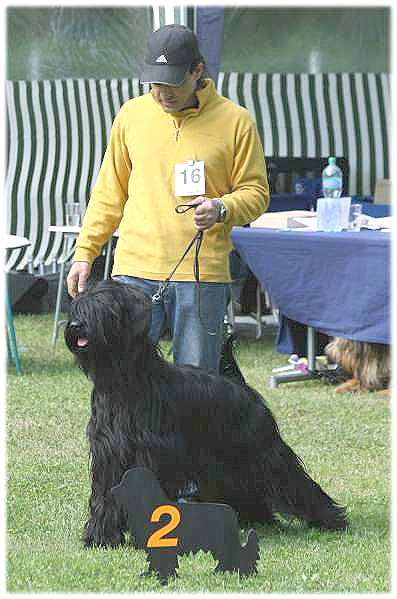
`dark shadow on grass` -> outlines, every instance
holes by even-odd
[[[304,542],[309,542],[312,540],[318,540],[325,536],[329,539],[337,539],[350,534],[350,528],[346,531],[338,531],[322,530],[308,525],[304,522],[297,519],[292,519],[289,521],[285,519],[281,519],[270,525],[257,525],[253,527],[257,533],[260,542],[268,540],[277,541],[283,544],[290,539],[295,541],[300,539]]]

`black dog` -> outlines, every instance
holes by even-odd
[[[174,500],[193,491],[194,499],[200,501],[226,503],[236,509],[240,520],[263,523],[272,522],[275,513],[302,518],[311,525],[326,529],[346,529],[347,523],[344,508],[335,503],[307,473],[300,459],[282,439],[273,416],[260,395],[247,385],[240,385],[227,378],[190,366],[177,367],[164,360],[148,336],[151,317],[151,302],[141,290],[109,280],[90,287],[74,299],[65,332],[66,343],[85,372],[93,381],[91,416],[87,429],[92,461],[92,492],[90,500],[90,517],[85,528],[85,545],[115,546],[123,542],[127,526],[125,513],[117,507],[110,490],[120,482],[125,471],[134,466],[143,466],[153,470],[166,494]]]
[[[126,511],[129,530],[133,533],[137,547],[146,551],[148,555],[149,571],[159,572],[161,578],[165,580],[171,575],[175,575],[178,563],[177,556],[192,553],[196,553],[200,550],[210,551],[218,562],[215,572],[239,571],[240,575],[248,575],[256,571],[256,562],[259,557],[258,537],[253,529],[249,530],[247,543],[241,547],[239,536],[239,528],[236,514],[229,505],[215,503],[171,502],[164,493],[152,471],[146,468],[139,467],[128,470],[124,475],[120,484],[111,489],[117,503]],[[167,522],[167,534],[164,527],[160,528],[158,523],[163,515],[172,519]],[[172,535],[165,538],[163,534]]]

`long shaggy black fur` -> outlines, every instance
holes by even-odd
[[[165,361],[148,336],[151,314],[151,302],[139,289],[109,280],[98,283],[77,296],[71,306],[70,317],[65,330],[65,339],[68,347],[75,355],[80,366],[93,382],[90,418],[87,429],[91,455],[92,489],[90,500],[90,516],[85,527],[84,541],[86,546],[116,546],[123,542],[127,525],[124,513],[118,509],[110,490],[119,483],[125,471],[134,466],[142,466],[152,469],[166,493],[173,500],[193,493],[194,499],[199,501],[228,503],[237,511],[241,521],[271,523],[275,513],[301,518],[311,525],[326,529],[338,530],[347,528],[345,509],[333,501],[307,473],[301,460],[281,438],[275,419],[261,396],[252,388],[192,366],[175,366]]]

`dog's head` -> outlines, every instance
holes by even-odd
[[[381,389],[385,387],[389,384],[390,378],[389,346],[382,344],[357,341],[339,337],[335,337],[325,348],[326,355],[343,369],[347,374],[352,376],[361,382],[363,388],[370,389]]]
[[[349,374],[352,374],[354,369],[355,357],[357,353],[357,343],[351,340],[338,337],[334,337],[327,345],[325,348],[325,352],[326,356]]]
[[[69,316],[65,329],[65,340],[69,349],[76,357],[83,369],[91,375],[103,368],[107,371],[116,363],[120,365],[136,358],[138,349],[142,346],[142,339],[147,337],[151,321],[151,303],[149,298],[138,288],[110,280],[105,280],[90,286],[75,298],[71,303]]]

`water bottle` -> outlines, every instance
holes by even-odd
[[[332,231],[336,232],[342,230],[341,208],[339,199],[342,192],[342,174],[341,169],[337,166],[335,157],[329,157],[328,164],[323,171],[322,174],[323,199],[319,199],[317,203],[318,221],[318,229],[326,231]]]
[[[336,165],[336,157],[329,157],[328,164],[323,171],[322,175],[323,197],[330,198],[339,198],[342,193],[342,172],[340,168]]]

